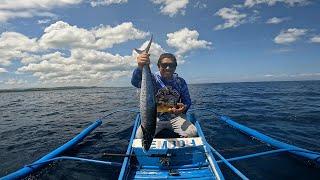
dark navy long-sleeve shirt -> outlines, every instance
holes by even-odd
[[[157,103],[167,101],[175,101],[174,103],[180,102],[186,105],[186,109],[185,113],[188,110],[191,105],[191,101],[189,92],[187,84],[183,78],[179,77],[176,73],[174,74],[172,79],[171,80],[167,80],[161,76],[160,72],[159,71],[155,73],[152,73],[155,86],[155,91],[156,95]],[[138,88],[142,87],[141,86],[142,74],[142,69],[138,68],[136,68],[133,72],[132,78],[131,81],[132,85]],[[164,91],[163,89],[164,89],[159,81],[159,79],[160,79],[170,92],[170,93]]]

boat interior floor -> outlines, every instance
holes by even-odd
[[[158,133],[156,134],[154,138],[181,138],[180,135],[168,129],[164,129],[162,130]],[[200,136],[195,136],[198,137]]]

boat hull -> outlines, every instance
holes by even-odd
[[[198,122],[187,115],[187,117],[191,122],[195,124],[198,133],[198,137],[184,138],[154,138],[148,152],[143,151],[142,139],[135,139],[136,132],[141,120],[139,114],[136,119],[126,155],[129,155],[124,160],[119,177],[119,179],[220,179],[224,179],[220,169],[205,139],[204,135]]]

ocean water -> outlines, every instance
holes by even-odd
[[[138,107],[138,99],[137,90],[131,86],[123,88],[93,88],[71,89],[50,89],[39,91],[0,92],[0,177],[16,170],[27,164],[31,163],[72,138],[96,119],[113,110]],[[193,104],[191,108],[208,108],[230,117],[241,123],[279,140],[308,149],[320,152],[320,81],[305,81],[301,82],[273,82],[208,84],[190,85],[189,88]],[[104,120],[102,125],[94,131],[79,145],[66,153],[65,155],[122,162],[122,157],[105,157],[102,153],[125,153],[131,133],[132,125],[136,114],[129,112],[120,112]],[[310,166],[301,159],[287,154],[260,157],[232,163],[251,179],[320,179],[320,168]],[[201,125],[209,143],[227,158],[271,149],[264,144],[248,137],[220,122],[211,113],[204,111],[197,111],[195,114]],[[121,168],[70,161],[62,161],[50,164],[45,168],[28,177],[28,179],[116,179]],[[235,175],[222,164],[223,174],[229,179],[236,179]]]

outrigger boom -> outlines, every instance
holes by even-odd
[[[191,110],[187,113],[187,119],[194,123],[198,131],[199,137],[189,138],[177,138],[155,139],[150,149],[147,154],[142,151],[141,140],[135,138],[137,128],[140,124],[140,114],[138,113],[135,119],[133,130],[123,163],[97,160],[74,157],[59,156],[59,155],[75,146],[80,142],[96,128],[101,125],[102,120],[117,112],[125,111],[128,112],[137,112],[137,110],[130,109],[126,109],[114,111],[102,117],[93,123],[79,134],[65,144],[53,151],[31,164],[25,166],[19,170],[1,178],[0,180],[15,179],[20,179],[34,172],[50,162],[60,160],[74,160],[86,162],[103,164],[111,166],[122,166],[118,179],[129,179],[142,178],[157,179],[161,178],[186,179],[198,178],[207,179],[224,179],[223,174],[220,169],[219,163],[224,163],[237,175],[242,179],[249,179],[229,162],[276,153],[287,152],[307,159],[317,165],[320,165],[320,153],[308,150],[279,141],[236,122],[227,116],[221,115],[211,109],[201,108]],[[203,110],[211,112],[220,120],[224,122],[247,135],[251,136],[278,149],[226,159],[207,142],[202,131],[199,123],[195,116],[189,113],[195,111],[200,111]],[[137,161],[132,161],[134,157]],[[221,159],[216,160],[215,158]]]
[[[252,157],[256,157],[262,155],[270,154],[273,153],[288,152],[295,155],[308,159],[309,161],[310,162],[318,166],[320,165],[320,153],[301,148],[296,146],[285,143],[270,137],[255,130],[243,125],[236,122],[229,117],[224,115],[221,115],[215,111],[214,111],[210,109],[202,108],[198,108],[200,109],[194,109],[190,111],[192,111],[199,110],[197,111],[203,110],[208,111],[214,114],[217,118],[219,120],[226,123],[227,124],[231,127],[247,135],[255,138],[278,149],[276,150],[269,151],[255,154],[247,155],[245,156]],[[239,157],[235,158],[232,158],[233,161],[237,159],[244,159],[244,157]]]

